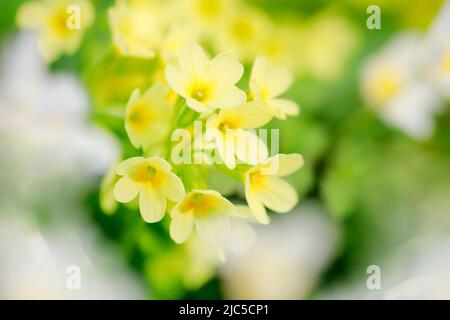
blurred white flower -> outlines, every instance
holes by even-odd
[[[338,229],[324,213],[322,208],[314,203],[303,203],[301,207],[288,215],[274,218],[269,228],[262,226],[255,227],[258,241],[244,255],[232,256],[222,268],[221,273],[224,279],[226,297],[232,299],[293,299],[306,298],[308,293],[312,290],[318,279],[336,252],[340,241],[340,237]]]
[[[447,99],[450,99],[450,1],[446,1],[441,10],[435,19],[425,37],[424,42],[425,53],[424,60],[427,75],[440,94]]]
[[[442,102],[435,88],[422,75],[422,62],[423,56],[421,35],[410,32],[397,34],[382,50],[368,59],[362,69],[361,85],[362,95],[368,105],[376,110],[387,124],[397,128],[406,134],[418,140],[428,139],[432,135],[434,128],[434,115],[442,109]]]
[[[43,232],[33,228],[29,224],[19,218],[27,215],[19,209],[9,212],[12,216],[0,216],[0,250],[2,259],[0,261],[0,299],[135,299],[144,298],[143,288],[139,285],[138,278],[131,274],[127,269],[117,252],[112,248],[107,246],[87,224],[78,224],[56,225],[52,228],[48,228]],[[71,276],[79,276],[69,270],[72,265],[80,269],[78,287],[71,286]]]
[[[6,49],[0,62],[0,132],[3,138],[2,145],[6,140],[9,145],[21,145],[24,150],[24,157],[34,146],[38,155],[34,154],[35,160],[41,160],[47,162],[48,172],[63,167],[82,173],[100,175],[105,171],[118,156],[118,148],[111,136],[104,131],[89,124],[87,107],[89,102],[86,92],[79,82],[70,74],[49,74],[36,49],[35,39],[30,34],[22,33],[14,40],[5,45]]]

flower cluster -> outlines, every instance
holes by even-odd
[[[434,117],[444,111],[445,100],[449,101],[450,83],[450,43],[448,39],[450,4],[447,3],[426,34],[422,35],[415,31],[406,31],[398,34],[392,39],[380,50],[368,59],[363,67],[361,81],[361,93],[367,104],[378,112],[383,120],[389,125],[399,129],[416,140],[427,140],[432,136],[435,125]]]
[[[165,68],[165,78],[168,84],[156,83],[143,94],[137,89],[132,93],[125,110],[125,128],[132,145],[142,151],[142,156],[126,159],[118,165],[115,172],[120,177],[114,185],[114,197],[118,202],[127,203],[139,196],[139,209],[144,221],[151,223],[161,221],[166,212],[170,212],[170,235],[175,242],[183,243],[195,229],[200,238],[217,248],[220,254],[230,240],[230,229],[235,219],[253,220],[265,224],[270,221],[265,208],[281,213],[290,211],[298,202],[297,194],[293,187],[281,178],[302,167],[303,159],[299,154],[279,154],[269,157],[269,151],[264,141],[249,129],[256,129],[266,124],[274,117],[285,120],[288,115],[298,115],[299,109],[296,103],[279,97],[287,90],[292,81],[292,77],[286,68],[275,68],[269,65],[267,59],[261,56],[257,57],[250,76],[249,92],[245,92],[236,85],[241,79],[245,69],[233,54],[221,54],[210,60],[199,44],[190,44],[182,47],[177,57]],[[195,123],[206,129],[214,129],[216,134],[207,136],[209,131],[200,133],[207,143],[193,148],[193,153],[212,148],[220,161],[207,161],[199,164],[191,163],[176,164],[172,158],[173,152],[172,133],[181,128],[190,133]],[[220,170],[243,184],[245,195],[249,208],[235,205],[208,184],[207,173],[211,167]],[[194,135],[187,143],[195,144],[199,137]]]

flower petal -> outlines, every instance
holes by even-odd
[[[234,118],[239,120],[240,128],[247,129],[254,128],[258,128],[264,125],[269,122],[273,118],[273,114],[269,106],[265,103],[261,101],[252,101],[243,104],[243,105],[233,108],[222,109],[219,114],[221,118]]]
[[[143,157],[131,157],[133,158],[129,158],[123,161],[117,166],[116,173],[119,175],[124,175],[128,173],[130,169],[131,169],[135,166],[145,161],[145,158]]]
[[[298,196],[295,189],[287,182],[281,179],[274,177],[267,177],[266,183],[264,188],[257,191],[258,197],[265,206],[270,209],[276,212],[284,213],[292,210],[294,206],[298,203]]]
[[[171,172],[167,172],[166,175],[166,179],[164,188],[166,195],[168,199],[174,202],[177,202],[181,200],[185,194],[185,189],[183,184],[181,180],[178,176]]]
[[[160,221],[163,217],[165,213],[167,204],[163,192],[155,190],[149,187],[141,189],[139,203],[140,211],[141,215],[145,221],[151,223]]]
[[[291,116],[295,116],[299,115],[300,112],[299,107],[297,103],[293,101],[285,99],[274,99],[270,100],[270,106],[274,109],[276,109],[274,113],[275,116],[280,119],[285,119],[287,115]],[[280,114],[282,115],[280,118]]]
[[[249,176],[247,173],[245,180],[245,194],[248,206],[249,206],[253,214],[258,221],[263,224],[268,224],[270,220],[265,208],[256,195],[251,189],[251,188]]]
[[[199,76],[203,78],[206,74],[207,69],[208,65],[208,59],[203,49],[197,44],[190,44],[185,46],[180,50],[179,61],[180,67],[182,71],[186,76],[190,77],[195,76]]]
[[[170,86],[175,92],[184,97],[188,96],[187,95],[186,89],[187,85],[187,80],[177,68],[172,65],[168,64],[165,70],[165,72],[166,80]]]
[[[236,56],[231,54],[221,54],[214,58],[211,62],[208,72],[208,79],[213,82],[224,86],[234,86],[241,78],[243,74],[244,70],[243,66],[238,60]]]
[[[170,225],[170,235],[173,240],[177,243],[183,243],[188,237],[191,233],[194,225],[194,218],[192,213],[181,213],[173,216]]]
[[[289,175],[296,171],[302,167],[304,163],[304,161],[303,157],[299,154],[293,153],[295,154],[281,154],[274,157],[273,158],[273,159],[278,157],[279,161],[278,165],[279,167],[277,175],[281,177]]]
[[[123,176],[118,180],[113,189],[114,197],[118,202],[125,203],[129,202],[135,198],[138,194],[142,187],[141,185],[132,181],[129,177],[125,176]]]
[[[229,217],[223,214],[219,214],[195,219],[195,227],[200,239],[208,243],[210,243],[215,247],[221,248],[225,245],[225,241],[228,235],[230,228]]]
[[[236,150],[235,148],[237,158],[245,163],[255,165],[264,161],[268,158],[268,150],[266,144],[257,136],[255,132],[251,131],[243,130],[236,130],[236,142],[235,140]]]
[[[207,105],[210,108],[218,108],[220,109],[236,107],[242,104],[246,101],[246,96],[245,92],[236,87],[228,88],[218,88],[212,98],[208,100]]]

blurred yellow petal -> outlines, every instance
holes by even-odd
[[[271,103],[270,104],[271,108],[276,110],[277,111],[273,114],[278,118],[286,119],[286,115],[292,116],[298,116],[300,112],[299,107],[297,103],[293,101],[285,99],[274,99],[269,102]]]

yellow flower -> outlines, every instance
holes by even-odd
[[[89,0],[79,0],[70,2],[65,0],[42,0],[26,3],[20,7],[16,17],[18,26],[23,28],[36,30],[39,34],[38,43],[39,50],[44,59],[48,62],[52,62],[59,58],[62,54],[72,54],[80,47],[84,32],[93,22],[95,11]]]
[[[130,0],[118,0],[115,5],[108,10],[108,20],[112,35],[114,46],[119,53],[124,56],[130,56],[140,58],[153,58],[156,54],[156,50],[161,46],[163,30],[165,25],[161,19],[162,15],[155,14],[155,12],[160,12],[160,8],[155,6],[154,1]]]
[[[281,119],[286,119],[287,115],[294,116],[299,114],[299,107],[294,101],[278,98],[282,94],[290,87],[293,81],[292,75],[287,68],[273,68],[270,66],[267,58],[262,56],[258,56],[253,66],[250,78],[250,95],[257,101],[262,101],[266,103],[272,111],[275,117]]]
[[[271,21],[264,13],[252,6],[248,6],[241,4],[228,14],[225,19],[220,19],[216,34],[212,39],[219,49],[220,50],[232,53],[237,54],[239,58],[247,61],[251,61],[256,56],[260,49],[260,44],[267,36],[266,32],[270,29]]]
[[[265,142],[258,137],[255,132],[247,130],[257,128],[262,126],[272,119],[271,111],[261,106],[259,102],[250,102],[234,108],[224,109],[220,110],[218,114],[214,113],[207,119],[205,139],[208,142],[215,142],[216,149],[227,167],[233,170],[236,166],[236,157],[243,162],[254,165],[267,159],[268,155],[268,151]]]
[[[100,207],[105,214],[111,215],[117,210],[118,204],[114,197],[114,192],[113,194],[114,186],[119,178],[116,174],[116,168],[118,163],[115,163],[107,172],[103,178],[100,185],[99,201]]]
[[[186,194],[181,201],[175,205],[171,212],[170,237],[177,243],[183,243],[193,231],[194,227],[200,239],[210,244],[221,251],[226,243],[228,234],[230,230],[230,217],[236,210],[235,206],[228,200],[222,196],[217,191],[211,190],[193,190]]]
[[[168,102],[166,98],[169,92],[168,87],[162,84],[155,84],[145,92],[142,96],[139,89],[134,90],[128,102],[125,112],[125,128],[132,144],[136,148],[141,148],[145,150],[150,146],[160,143],[168,136],[170,129],[170,122],[173,112],[173,105]]]
[[[198,112],[210,112],[217,108],[221,109],[235,107],[240,105],[246,100],[246,94],[235,86],[243,74],[243,67],[234,55],[224,54],[220,55],[209,61],[202,48],[198,44],[193,44],[182,47],[178,59],[178,65],[169,64],[166,68],[166,77],[169,84],[175,92],[186,99],[187,106]]]
[[[268,159],[263,163],[248,169],[245,174],[245,193],[247,202],[255,217],[262,223],[266,224],[270,221],[265,208],[266,207],[276,212],[283,213],[290,211],[298,202],[298,197],[294,188],[288,183],[280,178],[290,174],[301,168],[304,162],[302,156],[298,154],[280,154]]]
[[[176,60],[182,47],[191,43],[195,43],[199,38],[199,30],[190,24],[182,23],[172,25],[169,31],[162,44],[161,53],[164,62],[170,62]]]
[[[179,177],[172,173],[170,164],[162,158],[153,157],[149,158],[139,157],[134,157],[121,162],[116,169],[116,173],[122,177],[116,184],[114,188],[114,196],[117,201],[124,203],[131,202],[139,193],[139,204],[141,215],[146,222],[156,222],[161,220],[166,212],[167,204],[167,198],[171,201],[176,202],[182,199],[185,193],[184,187]]]

